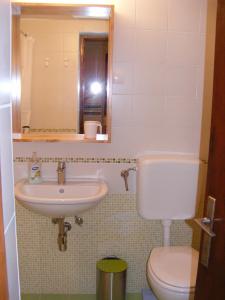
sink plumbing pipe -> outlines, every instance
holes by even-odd
[[[59,249],[59,250],[63,252],[67,250],[67,232],[71,230],[72,227],[70,223],[63,221],[66,219],[62,218],[53,218],[52,220],[53,224],[58,224],[58,229],[59,229],[57,241]]]
[[[163,245],[164,247],[169,246],[170,246],[170,230],[172,222],[172,220],[163,220],[161,221],[163,228]]]

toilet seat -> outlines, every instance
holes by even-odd
[[[190,247],[186,246],[180,247],[159,247],[153,249],[149,258],[147,268],[148,277],[153,278],[162,288],[179,293],[194,293],[196,281],[198,264],[198,251]]]

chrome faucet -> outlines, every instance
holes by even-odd
[[[58,179],[58,184],[60,185],[65,184],[65,173],[66,165],[64,161],[60,161],[59,160],[57,169]]]

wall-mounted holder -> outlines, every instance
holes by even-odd
[[[128,180],[129,172],[132,171],[136,171],[136,167],[132,167],[132,168],[125,169],[121,171],[121,177],[125,178],[124,179],[126,192],[127,191],[129,190],[128,184]]]
[[[79,225],[81,227],[83,223],[83,218],[76,216],[74,218],[75,220],[75,224]]]

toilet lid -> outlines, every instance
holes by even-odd
[[[154,248],[151,253],[148,263],[148,271],[151,270],[158,279],[168,285],[176,287],[185,288],[194,288],[196,283],[197,270],[198,266],[198,262],[199,252],[192,248],[187,246],[188,247],[164,247]]]

